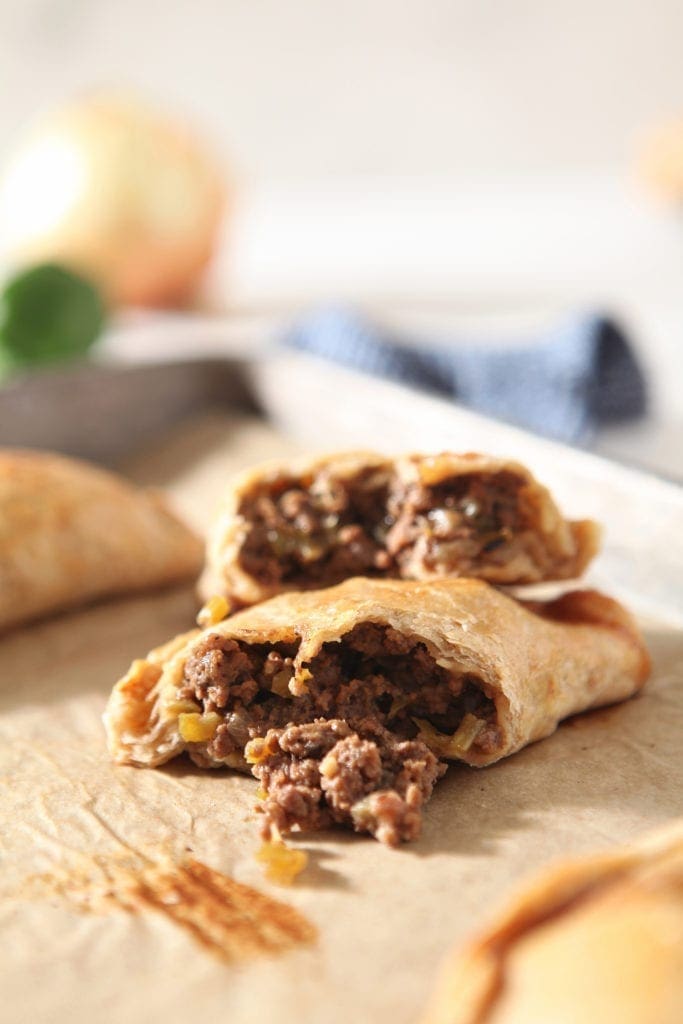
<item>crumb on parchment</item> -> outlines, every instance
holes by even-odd
[[[308,857],[306,851],[289,848],[280,838],[264,842],[256,854],[256,859],[263,865],[265,877],[270,881],[282,885],[291,885],[301,872],[307,867]]]

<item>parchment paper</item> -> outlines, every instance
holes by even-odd
[[[291,890],[266,883],[256,860],[255,781],[229,772],[202,772],[182,760],[155,771],[112,766],[105,749],[101,715],[109,689],[131,660],[191,624],[197,606],[191,588],[180,591],[106,604],[20,630],[0,642],[0,818],[1,896],[0,1019],[11,1024],[78,1021],[185,1024],[189,1019],[247,1024],[270,1020],[332,1024],[349,1021],[406,1024],[414,1020],[430,987],[438,961],[451,945],[481,925],[512,884],[559,856],[613,846],[683,813],[683,634],[654,620],[645,625],[655,665],[652,681],[639,699],[570,720],[554,736],[487,770],[451,767],[427,808],[422,839],[398,851],[340,831],[296,840],[310,855],[309,867]],[[160,915],[81,914],[59,899],[30,900],[21,895],[24,880],[76,854],[115,854],[123,848],[184,850],[213,867],[295,906],[319,928],[319,941],[275,959],[257,959],[236,968],[217,961]],[[292,448],[261,421],[219,418],[186,428],[125,467],[139,481],[169,486],[183,510],[200,526],[208,520],[227,470]]]

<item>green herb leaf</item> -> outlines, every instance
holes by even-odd
[[[106,319],[105,307],[98,290],[87,280],[56,264],[42,264],[19,272],[8,281],[0,293],[0,369],[12,368],[64,361],[83,355],[91,346],[100,334]]]

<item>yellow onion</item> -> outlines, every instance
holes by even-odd
[[[64,263],[94,280],[113,304],[165,305],[179,303],[190,295],[213,251],[225,199],[220,171],[187,130],[130,99],[99,94],[60,109],[39,123],[12,157],[0,183],[0,245],[4,260],[14,265],[47,260]]]

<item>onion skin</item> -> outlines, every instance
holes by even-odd
[[[219,168],[183,127],[170,122],[136,102],[110,96],[96,96],[58,110],[40,124],[15,153],[0,184],[0,243],[4,260],[16,266],[47,260],[64,264],[96,281],[110,305],[177,306],[191,297],[214,250],[227,195]]]

